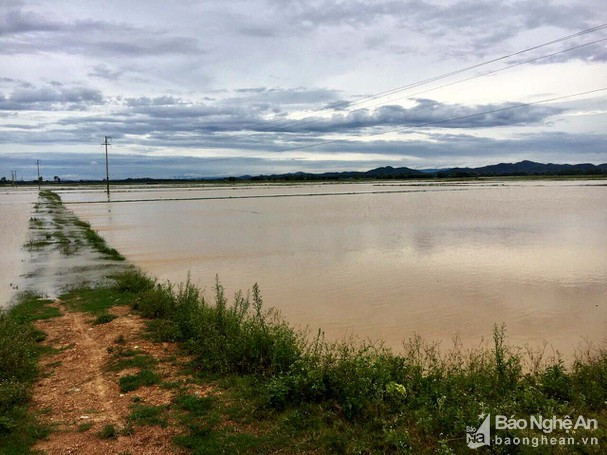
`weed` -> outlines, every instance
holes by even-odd
[[[119,334],[114,341],[115,343],[123,345],[126,344],[126,340],[123,334]]]
[[[107,313],[104,313],[100,314],[94,319],[93,324],[96,325],[108,323],[112,321],[117,318],[117,316]]]
[[[209,396],[204,397],[200,397],[195,395],[180,395],[175,398],[175,402],[178,407],[182,409],[190,412],[194,415],[198,417],[204,416],[213,406],[214,398]]]
[[[115,439],[117,438],[119,433],[117,429],[114,425],[110,424],[106,424],[99,432],[98,434],[97,434],[99,438],[104,439]]]
[[[162,415],[166,409],[165,406],[150,406],[135,404],[129,417],[129,422],[139,425],[158,425],[166,428],[167,422],[166,418]]]
[[[119,371],[130,368],[151,369],[157,364],[157,360],[153,357],[146,354],[138,354],[137,351],[132,351],[127,351],[119,351],[109,364],[107,368],[111,371]],[[132,355],[124,356],[125,352],[128,354],[135,353]]]
[[[119,383],[121,392],[129,392],[137,389],[143,386],[148,386],[152,385],[157,384],[161,381],[161,377],[156,373],[148,369],[143,369],[136,374],[124,376],[120,378]]]
[[[19,303],[8,312],[0,311],[0,453],[26,453],[29,447],[38,439],[45,436],[48,432],[48,428],[40,425],[33,416],[26,411],[30,398],[31,387],[38,373],[37,361],[42,351],[37,343],[44,338],[44,334],[32,326],[32,321],[58,316],[56,309],[45,306],[50,302],[33,294],[24,293],[19,296]]]
[[[85,432],[91,429],[93,425],[89,422],[85,423],[83,423],[78,425],[77,430],[79,432]]]

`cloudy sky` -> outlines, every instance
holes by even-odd
[[[0,174],[8,177],[14,168],[23,179],[35,176],[35,159],[41,159],[44,177],[102,178],[104,174],[103,135],[112,136],[111,169],[114,177],[202,177],[300,171],[363,170],[386,165],[425,168],[480,165],[525,159],[547,162],[607,162],[607,91],[521,107],[511,107],[607,87],[607,27],[464,71],[457,71],[607,23],[605,0],[542,1],[456,0],[366,0],[336,1],[278,0],[195,0],[44,1],[0,0]]]

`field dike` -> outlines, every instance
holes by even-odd
[[[0,317],[0,453],[90,454],[239,453],[472,453],[467,444],[479,442],[480,416],[499,415],[516,418],[519,424],[493,432],[499,438],[575,437],[576,444],[524,445],[493,445],[477,449],[483,453],[603,453],[607,444],[607,351],[590,347],[569,365],[535,351],[519,349],[507,344],[504,327],[495,326],[492,348],[465,350],[456,344],[447,354],[418,338],[407,340],[400,356],[379,345],[352,340],[329,343],[321,334],[303,333],[291,327],[277,312],[264,308],[259,287],[228,300],[218,279],[211,299],[187,281],[179,286],[158,282],[130,265],[84,222],[67,210],[56,193],[43,191],[30,222],[30,241],[25,245],[33,254],[30,288],[43,287],[53,298],[44,298],[32,291],[21,292],[18,303]],[[596,427],[570,429],[560,426],[547,434],[544,428],[521,428],[520,420],[533,415],[594,419]],[[579,443],[585,437],[596,438],[596,443]]]

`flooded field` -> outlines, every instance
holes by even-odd
[[[22,248],[28,236],[28,223],[34,202],[38,199],[37,190],[24,189],[26,190],[1,189],[0,194],[0,252],[0,303],[0,307],[8,302],[16,292],[20,282],[20,276],[25,270],[27,258],[27,254]]]
[[[356,184],[186,188],[118,189],[109,204],[103,191],[60,190],[67,207],[89,223],[132,262],[161,279],[183,282],[189,271],[194,282],[206,288],[210,297],[216,273],[230,293],[258,282],[267,305],[277,307],[291,323],[324,331],[332,339],[350,335],[381,340],[398,350],[402,340],[416,334],[446,343],[457,334],[469,347],[490,335],[493,323],[505,323],[511,342],[539,346],[545,341],[568,356],[584,338],[600,344],[607,330],[607,205],[607,188],[604,181],[532,181],[524,182],[457,184]]]

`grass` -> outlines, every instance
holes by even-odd
[[[85,432],[91,429],[93,425],[91,425],[93,424],[88,422],[86,423],[79,424],[77,428],[78,432]]]
[[[29,221],[30,223],[30,227],[35,228],[40,228],[44,226],[44,220],[41,219],[36,217],[30,217]]]
[[[109,247],[104,239],[96,232],[92,229],[89,223],[80,220],[76,217],[72,215],[71,224],[79,228],[82,237],[91,247],[99,252],[107,259],[118,261],[123,261],[126,259],[116,249]],[[47,205],[52,208],[53,212],[59,209],[63,209],[63,204],[59,195],[49,190],[40,191],[40,196],[45,200]],[[55,233],[63,250],[67,254],[73,254],[76,248],[68,245],[72,242],[60,231],[56,231]],[[62,216],[53,217],[61,221],[57,224],[63,224],[67,220]]]
[[[202,417],[206,415],[213,407],[214,402],[215,398],[211,396],[201,397],[194,395],[187,395],[183,394],[176,397],[175,399],[175,403],[179,408],[189,412],[198,417]]]
[[[166,409],[166,406],[151,406],[136,404],[132,406],[132,411],[129,417],[129,422],[135,425],[145,425],[152,426],[157,425],[163,427],[163,428],[167,426],[167,419],[163,415]]]
[[[97,434],[99,438],[104,439],[115,439],[118,437],[119,433],[118,429],[115,426],[111,424],[107,424],[100,430],[98,434]]]
[[[109,313],[103,313],[101,314],[100,314],[94,319],[93,324],[96,325],[108,323],[112,321],[118,317]]]
[[[119,384],[121,392],[125,393],[136,390],[144,386],[149,386],[157,384],[161,382],[161,376],[150,369],[145,368],[134,374],[123,376],[119,379]]]
[[[466,452],[464,438],[467,425],[477,425],[478,415],[484,413],[511,415],[584,415],[598,418],[603,427],[607,422],[607,350],[593,349],[567,367],[558,359],[535,362],[507,343],[505,327],[495,326],[492,347],[466,351],[457,345],[447,353],[417,337],[404,342],[404,354],[398,355],[378,344],[352,341],[326,342],[321,333],[312,339],[289,326],[273,312],[264,309],[259,289],[255,285],[250,295],[238,294],[229,304],[220,283],[216,283],[214,301],[210,302],[189,282],[177,287],[158,283],[135,270],[116,277],[115,292],[131,295],[133,308],[152,320],[149,327],[156,340],[176,341],[193,357],[192,372],[218,379],[226,387],[222,399],[179,396],[175,404],[192,416],[185,424],[191,427],[189,433],[178,439],[179,444],[194,449],[199,443],[213,453],[213,446],[244,453],[245,449],[260,452],[285,444],[302,450],[319,448],[327,452],[392,453]],[[239,442],[223,429],[199,421],[195,413],[216,415],[215,406],[220,406],[222,415],[243,425],[253,422],[264,436],[245,438]],[[593,435],[607,443],[604,431]],[[285,442],[284,433],[291,435]]]
[[[29,453],[29,449],[35,441],[47,435],[48,429],[38,423],[34,415],[27,412],[31,394],[31,388],[38,374],[37,362],[39,357],[43,352],[38,342],[45,338],[43,333],[33,327],[32,322],[39,319],[47,319],[61,315],[57,309],[46,306],[51,302],[31,293],[22,293],[16,306],[8,311],[0,312],[0,453],[14,454]]]
[[[136,351],[131,355],[125,357],[124,352],[130,354],[130,351],[118,351],[108,366],[109,371],[119,371],[132,368],[148,369],[152,369],[157,365],[157,360],[153,357],[149,355],[137,353]]]
[[[71,310],[88,313],[97,316],[107,313],[110,308],[114,306],[127,304],[132,300],[133,296],[126,293],[117,293],[111,288],[103,287],[89,288],[85,287],[72,290],[67,292],[60,297],[62,304]]]

